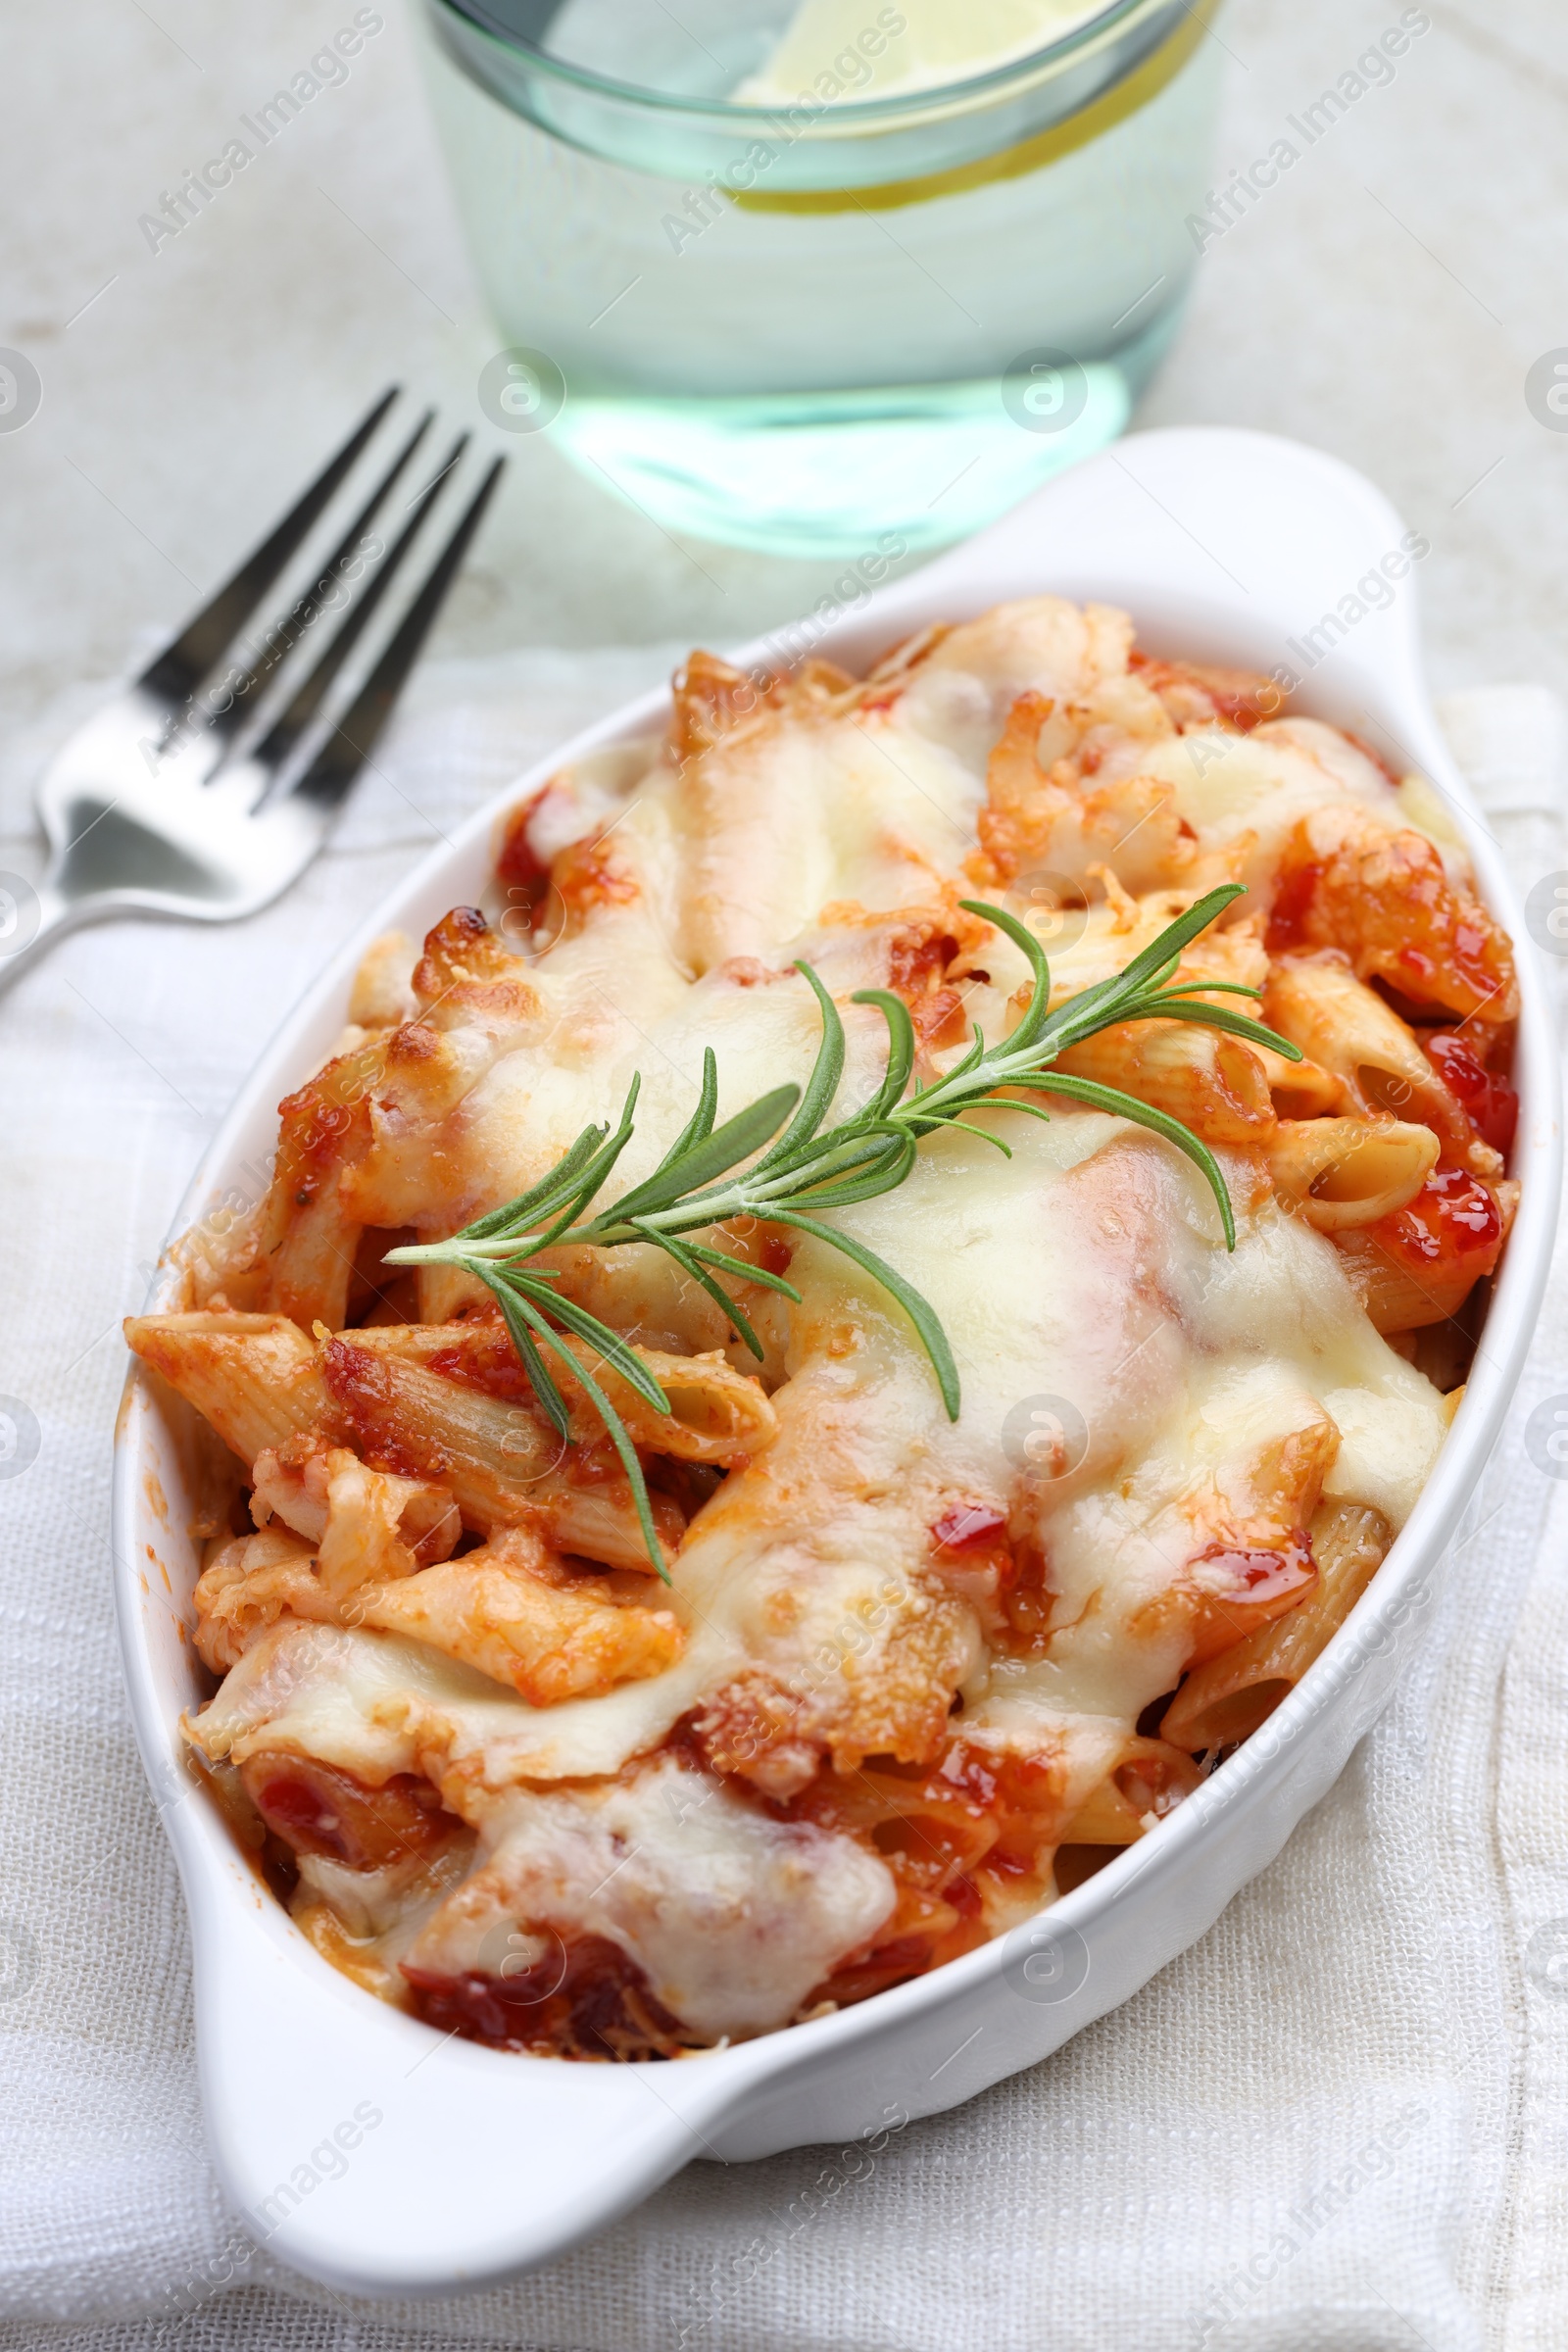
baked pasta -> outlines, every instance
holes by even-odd
[[[820,661],[761,678],[699,653],[676,677],[669,734],[560,772],[501,823],[490,902],[370,951],[333,1055],[285,1102],[270,1194],[252,1214],[180,1245],[184,1310],[132,1319],[129,1345],[216,1432],[220,1457],[190,1634],[213,1687],[185,1727],[193,1758],[317,1949],[373,1994],[491,2045],[588,2059],[670,2057],[783,2027],[924,1972],[1023,1921],[1159,1821],[1290,1690],[1367,1586],[1442,1446],[1510,1214],[1512,960],[1436,795],[1252,676],[1145,657],[1120,612],[1042,597],[920,634],[858,680]],[[680,1246],[655,1246],[662,1165],[710,1171],[721,1136],[761,1168],[782,1120],[858,1121],[881,1167],[906,1111],[1029,1037],[1047,1072],[922,1127],[885,1184],[805,1194],[777,1214],[688,1212]],[[1154,968],[1173,1011],[1111,1019],[1117,989]],[[571,1184],[599,1168],[591,1231]]]

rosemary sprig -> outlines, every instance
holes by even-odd
[[[722,1272],[800,1300],[800,1293],[780,1276],[687,1236],[743,1215],[793,1227],[839,1250],[865,1271],[905,1309],[932,1362],[949,1416],[958,1418],[959,1379],[945,1333],[930,1303],[876,1253],[818,1214],[889,1193],[909,1176],[922,1139],[956,1125],[1012,1156],[1004,1138],[969,1124],[966,1114],[985,1106],[1048,1116],[1016,1093],[1058,1093],[1127,1119],[1164,1137],[1199,1166],[1214,1192],[1228,1250],[1237,1240],[1228,1191],[1213,1153],[1184,1123],[1121,1091],[1052,1068],[1057,1054],[1111,1024],[1151,1018],[1180,1019],[1221,1029],[1298,1061],[1298,1048],[1241,1011],[1207,1001],[1211,994],[1255,998],[1259,991],[1231,982],[1174,983],[1181,953],[1244,889],[1233,883],[1207,893],[1118,972],[1051,1009],[1049,961],[1037,939],[1008,911],[977,901],[962,906],[1005,933],[1029,959],[1035,985],[1023,1016],[1006,1041],[989,1047],[977,1023],[972,1047],[953,1069],[905,1098],[917,1053],[912,1020],[903,1000],[884,990],[858,991],[853,1002],[877,1005],[887,1023],[890,1052],[882,1083],[861,1109],[823,1132],[822,1124],[844,1070],[846,1035],[830,995],[808,962],[797,963],[821,1007],[822,1039],[807,1087],[780,1086],[716,1128],[717,1073],[712,1049],[706,1049],[699,1105],[653,1174],[597,1213],[588,1213],[631,1137],[640,1078],[634,1075],[616,1127],[590,1125],[541,1182],[445,1241],[396,1249],[384,1262],[457,1264],[492,1290],[543,1410],[564,1438],[569,1409],[543,1351],[553,1351],[587,1394],[626,1469],[650,1560],[668,1581],[636,1450],[622,1419],[561,1331],[590,1342],[603,1362],[660,1413],[671,1410],[665,1394],[621,1335],[554,1289],[554,1270],[529,1264],[555,1244],[658,1247],[716,1300],[756,1358],[764,1351],[747,1317],[715,1277]]]

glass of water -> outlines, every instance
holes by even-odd
[[[675,12],[653,0],[417,0],[431,99],[482,279],[505,341],[480,376],[481,405],[507,430],[550,430],[575,461],[670,528],[786,554],[855,556],[897,536],[907,549],[927,549],[970,532],[1060,467],[1115,437],[1174,329],[1198,253],[1188,217],[1202,212],[1222,51],[1208,24],[1213,0],[683,0]]]

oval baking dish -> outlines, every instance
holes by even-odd
[[[868,596],[857,576],[843,606],[734,657],[741,664],[820,654],[859,673],[901,637],[1042,591],[1124,607],[1153,656],[1305,673],[1294,708],[1379,742],[1430,778],[1458,813],[1486,903],[1517,945],[1522,1004],[1515,1074],[1522,1111],[1511,1166],[1521,1197],[1464,1399],[1410,1518],[1341,1631],[1268,1721],[1141,1839],[1033,1921],[928,1973],[837,2011],[679,2062],[575,2066],[456,2039],[368,1997],[325,1963],[270,1894],[186,1765],[178,1719],[206,1695],[184,1622],[199,1561],[188,1430],[133,1370],[120,1421],[115,1486],[117,1600],[127,1682],[141,1751],[181,1870],[195,1943],[198,2037],[209,2129],[226,2187],[255,2233],[306,2274],[367,2293],[435,2293],[491,2282],[551,2259],[623,2211],[695,2155],[740,2160],[809,2142],[852,2137],[951,2107],[1044,2056],[1132,1992],[1203,1932],[1330,1785],[1383,1704],[1424,1623],[1424,1605],[1464,1504],[1495,1438],[1528,1346],[1553,1237],[1560,1160],[1555,1050],[1543,987],[1500,863],[1436,726],[1422,681],[1411,586],[1370,611],[1352,591],[1402,539],[1402,521],[1364,480],[1321,454],[1256,434],[1193,429],[1138,435],[1060,478],[982,536],[895,586]],[[197,1172],[174,1225],[182,1233],[268,1157],[278,1101],[316,1067],[343,1027],[353,972],[369,939],[393,925],[416,937],[486,886],[496,809],[484,808],[410,876],[281,1027]],[[510,805],[567,760],[660,731],[669,701],[656,693],[588,732],[508,791]],[[1345,603],[1362,607],[1354,623],[1321,626]],[[173,1299],[172,1275],[150,1303]]]

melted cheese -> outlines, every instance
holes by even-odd
[[[376,1780],[423,1761],[468,1819],[517,1782],[608,1775],[657,1743],[679,1718],[748,1671],[767,1674],[829,1735],[848,1719],[847,1685],[875,1693],[909,1669],[965,1691],[968,1727],[1016,1725],[1023,1691],[1030,1725],[1059,1731],[1080,1716],[1130,1724],[1181,1670],[1181,1628],[1142,1638],[1133,1627],[1203,1536],[1205,1484],[1324,1410],[1342,1433],[1328,1493],[1376,1505],[1397,1529],[1427,1474],[1446,1428],[1442,1397],[1366,1324],[1331,1243],[1272,1207],[1240,1214],[1234,1256],[1198,1172],[1159,1144],[1100,1113],[1067,1111],[1046,1127],[997,1112],[1014,1159],[955,1134],[932,1141],[903,1190],[838,1217],[921,1286],[947,1328],[964,1386],[961,1419],[949,1424],[923,1352],[886,1298],[835,1252],[808,1243],[791,1269],[803,1293],[775,1445],[727,1483],[692,1526],[679,1557],[671,1604],[690,1631],[686,1654],[670,1671],[598,1697],[535,1709],[420,1644],[368,1632],[282,1624],[247,1654],[199,1723],[214,1755],[289,1743]],[[1064,1627],[1038,1667],[988,1669],[972,1615],[922,1576],[932,1527],[953,1494],[989,1496],[1029,1515],[1053,1565]],[[1031,1408],[1067,1422],[1074,1457],[1065,1476],[1038,1479],[1027,1455]]]
[[[488,1858],[458,1903],[449,1904],[413,1946],[412,1964],[455,1977],[483,1967],[514,1923],[610,1938],[641,1967],[656,1997],[677,2020],[711,2039],[756,2034],[782,2025],[842,1959],[871,1938],[893,1910],[896,1889],[889,1871],[850,1838],[774,1819],[712,1777],[664,1756],[627,1781],[549,1794],[518,1793],[491,1815]]]
[[[1394,830],[1402,820],[1384,780],[1370,761],[1338,737],[1348,758],[1330,762],[1306,721],[1281,722],[1241,735],[1215,728],[1196,730],[1137,749],[1136,771],[1174,788],[1178,811],[1204,849],[1233,853],[1237,877],[1253,890],[1267,883],[1298,821],[1327,801],[1349,798]]]
[[[1229,1162],[1238,1246],[1228,1253],[1205,1183],[1176,1151],[1116,1118],[1065,1106],[1046,1126],[1001,1107],[984,1116],[1014,1156],[956,1132],[929,1139],[898,1193],[836,1213],[838,1222],[917,1285],[946,1328],[962,1382],[962,1415],[951,1423],[916,1335],[885,1293],[825,1246],[803,1240],[791,1267],[802,1304],[771,1307],[777,1434],[691,1521],[667,1597],[687,1640],[669,1669],[598,1695],[539,1707],[413,1639],[283,1620],[254,1642],[191,1731],[215,1759],[291,1747],[372,1781],[422,1769],[482,1838],[480,1873],[421,1932],[420,1962],[463,1971],[497,1919],[611,1936],[678,2020],[713,2035],[777,2025],[891,1910],[892,1880],[860,1844],[768,1815],[755,1796],[653,1754],[680,1719],[694,1716],[725,1770],[783,1799],[820,1766],[932,1755],[960,1697],[966,1739],[1058,1761],[1069,1815],[1186,1664],[1204,1555],[1267,1506],[1269,1467],[1303,1446],[1328,1464],[1324,1493],[1404,1522],[1444,1436],[1444,1400],[1367,1322],[1331,1242],[1277,1210],[1253,1161]],[[849,1049],[838,1107],[861,1102],[882,1073],[887,1032],[853,991],[882,984],[910,907],[952,913],[984,798],[987,756],[1017,692],[1149,715],[1152,698],[1125,673],[1130,633],[1121,615],[1038,598],[956,628],[905,679],[740,733],[677,770],[665,755],[553,787],[537,817],[557,847],[602,832],[621,886],[528,971],[527,1014],[458,1029],[473,1081],[422,1150],[462,1175],[454,1197],[490,1204],[533,1182],[642,1075],[636,1133],[606,1198],[646,1176],[692,1112],[707,1046],[717,1054],[721,1118],[812,1065],[820,1019],[792,958],[808,956],[841,1004]],[[1198,842],[1264,882],[1301,813],[1347,797],[1393,825],[1397,807],[1372,763],[1331,730],[1290,721],[1253,732],[1132,733],[1104,763],[1168,783]],[[1043,1656],[992,1655],[977,1597],[933,1556],[944,1512],[978,1502],[1048,1562],[1054,1630]],[[1055,966],[1069,991],[1119,967],[1143,939],[1113,907],[1096,906]],[[673,1271],[652,1261],[618,1293],[624,1329],[659,1340],[685,1328]],[[1023,958],[998,937],[967,1009],[1002,1036]],[[390,1126],[353,1180],[396,1186],[401,1143]],[[1252,976],[1262,952],[1245,929],[1215,946],[1216,967]],[[409,1216],[449,1231],[451,1204],[395,1196]],[[1170,911],[1152,897],[1137,914],[1146,932]]]

